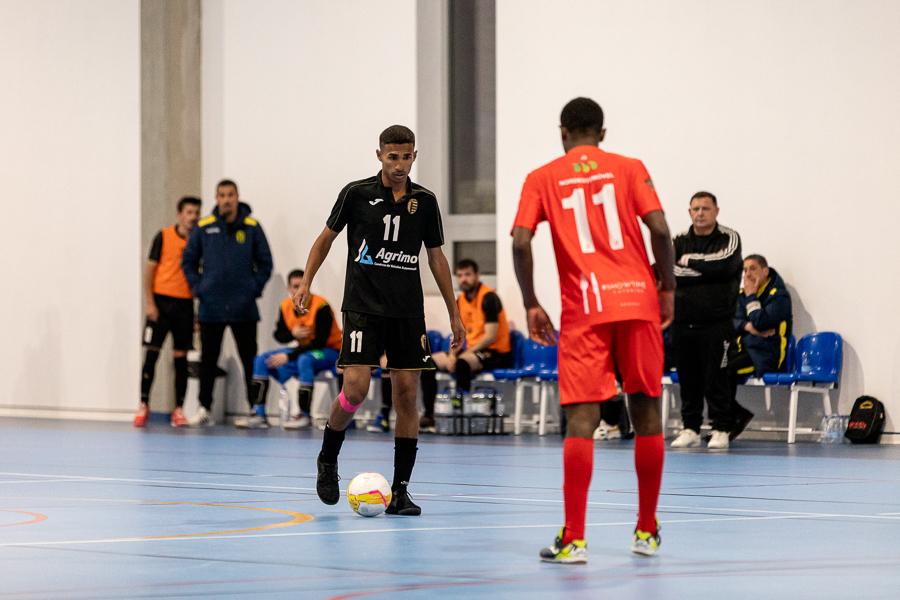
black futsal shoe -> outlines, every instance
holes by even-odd
[[[317,467],[318,471],[316,485],[316,489],[318,496],[322,502],[329,505],[333,505],[337,504],[340,498],[340,494],[338,468],[336,463],[329,463],[323,462],[320,457],[317,461]]]
[[[742,407],[742,412],[738,418],[734,427],[729,433],[729,440],[732,441],[736,439],[745,429],[754,416],[754,413]]]
[[[385,512],[390,515],[411,516],[417,516],[421,515],[421,508],[413,502],[408,492],[407,490],[402,491],[395,491],[392,495],[391,501]]]

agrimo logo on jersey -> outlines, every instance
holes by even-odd
[[[358,250],[358,254],[354,261],[362,265],[367,265],[414,271],[418,269],[418,256],[400,251],[399,252],[387,251],[384,247],[380,248],[373,258],[370,252],[367,241],[364,238]]]

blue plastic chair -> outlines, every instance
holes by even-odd
[[[820,332],[804,336],[797,345],[796,354],[796,381],[801,382],[825,383],[838,384],[842,363],[842,339],[840,335],[834,332]]]
[[[512,368],[494,370],[492,374],[497,381],[513,381],[528,377],[537,377],[540,370],[556,369],[558,346],[544,346],[519,334],[520,338],[516,344],[514,351],[514,364]]]
[[[527,372],[534,372],[547,369],[556,369],[558,364],[558,345],[549,346],[545,346],[529,339],[525,343],[524,354],[523,356],[525,365],[522,369]]]
[[[775,386],[784,385],[791,385],[796,379],[796,340],[792,334],[788,339],[787,343],[784,370],[782,371],[767,373],[762,374],[762,380],[765,385]]]
[[[795,361],[793,373],[779,374],[778,381],[781,386],[790,382],[791,388],[788,431],[788,443],[795,443],[799,394],[803,392],[821,395],[824,413],[827,417],[832,414],[830,398],[830,390],[838,386],[842,364],[842,337],[834,332],[817,332],[803,337],[797,342],[794,355]]]
[[[434,330],[428,330],[426,333],[432,353],[439,352],[446,352],[449,347],[449,343],[446,342],[446,338],[438,331]],[[447,348],[443,347],[445,343],[447,343]]]
[[[511,351],[513,354],[513,368],[522,368],[524,365],[524,352],[526,337],[519,331],[514,329],[510,331],[510,341]]]
[[[538,426],[538,435],[544,435],[546,428],[546,417],[550,391],[548,384],[558,380],[558,346],[545,346],[526,338],[520,333],[516,332],[516,341],[513,349],[514,355],[514,367],[509,369],[498,369],[491,372],[496,381],[516,381],[516,389],[514,420],[514,434],[518,435],[521,431],[521,418],[526,388],[535,388],[539,390],[540,415]]]

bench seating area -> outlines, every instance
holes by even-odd
[[[830,392],[838,387],[842,363],[842,337],[836,332],[818,332],[805,335],[797,343],[792,336],[788,341],[786,368],[783,372],[764,374],[760,377],[748,378],[742,385],[763,388],[767,411],[772,407],[772,389],[782,388],[790,391],[788,424],[784,427],[761,427],[760,431],[787,432],[787,443],[795,443],[797,433],[816,433],[815,428],[797,428],[798,404],[802,394],[818,396],[822,402],[824,414],[828,416],[834,413]],[[538,435],[545,435],[550,415],[555,415],[558,410],[558,393],[557,346],[540,346],[526,337],[520,332],[512,331],[511,336],[514,358],[513,367],[479,374],[478,382],[509,382],[515,385],[513,420],[513,433],[517,435],[522,432],[525,399],[528,392],[538,406],[536,423]],[[673,386],[678,384],[678,373],[672,370],[663,376],[662,413],[664,428],[668,422],[669,412],[674,405]],[[449,348],[449,338],[430,330],[429,336],[433,349],[445,351]],[[453,380],[444,373],[442,380]]]

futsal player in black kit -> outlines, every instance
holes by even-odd
[[[404,126],[394,125],[381,132],[376,156],[383,166],[375,176],[350,183],[341,190],[325,228],[311,247],[302,284],[293,297],[299,310],[307,310],[313,280],[339,233],[347,227],[348,254],[343,305],[343,340],[338,365],[344,369],[343,389],[333,403],[317,463],[317,494],[324,503],[334,505],[340,500],[337,458],[349,423],[368,393],[372,368],[379,368],[379,359],[384,352],[391,372],[393,404],[396,414],[394,471],[391,501],[386,514],[417,516],[422,510],[411,500],[407,488],[416,458],[419,417],[416,402],[420,370],[435,369],[427,339],[418,256],[424,243],[428,264],[447,307],[452,335],[452,349],[457,350],[466,338],[454,296],[449,266],[441,248],[444,242],[441,218],[435,194],[409,180],[409,173],[416,156],[414,132]]]

